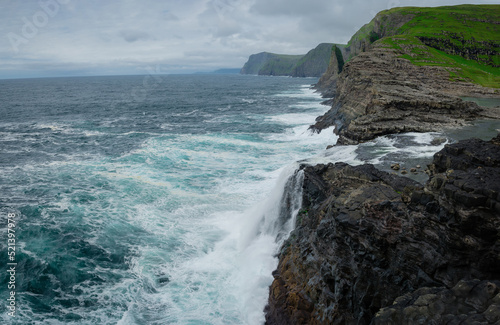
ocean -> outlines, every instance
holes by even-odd
[[[86,77],[0,80],[0,295],[1,324],[263,324],[265,306],[280,245],[293,228],[295,215],[300,207],[302,178],[298,165],[343,161],[351,164],[372,163],[388,171],[391,163],[403,161],[424,166],[450,139],[440,133],[410,134],[383,137],[363,145],[325,148],[337,141],[332,128],[315,135],[307,129],[328,107],[321,105],[322,97],[309,87],[318,79],[231,75],[157,75],[149,76]],[[425,179],[425,173],[410,176]],[[10,297],[15,297],[13,313]]]

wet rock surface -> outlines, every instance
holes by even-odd
[[[422,185],[410,179],[380,171],[370,165],[352,166],[342,163],[304,167],[303,206],[297,218],[296,228],[282,247],[270,292],[266,315],[266,324],[494,324],[500,321],[500,136],[490,141],[468,140],[447,146],[435,155],[433,163],[429,167],[429,181]]]
[[[424,287],[396,299],[393,306],[381,309],[374,318],[372,324],[482,324],[497,324],[500,320],[500,281],[488,281],[470,280],[468,281],[461,281],[451,289],[443,287]]]

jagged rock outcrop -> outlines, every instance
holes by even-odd
[[[266,324],[430,324],[459,323],[496,324],[500,320],[500,135],[491,141],[469,140],[446,146],[442,151],[436,154],[428,172],[431,176],[425,186],[409,179],[379,171],[371,165],[352,166],[342,163],[304,167],[303,206],[297,218],[296,228],[282,247],[270,292],[266,315]]]
[[[334,45],[331,54],[330,60],[326,71],[320,78],[316,86],[317,89],[322,91],[323,97],[334,97],[336,90],[336,84],[339,74],[342,70],[345,63],[344,60],[344,55],[342,50],[346,48],[343,46]]]
[[[497,111],[486,112],[474,103],[464,101],[458,96],[481,94],[495,94],[495,90],[478,86],[470,83],[449,82],[449,72],[444,67],[432,66],[417,66],[402,58],[397,51],[377,43],[370,51],[361,53],[345,65],[341,76],[336,80],[335,89],[336,94],[331,109],[324,115],[318,118],[312,129],[321,130],[333,125],[337,126],[336,132],[340,135],[339,144],[353,144],[370,140],[382,135],[405,132],[424,132],[440,130],[446,127],[460,126],[471,120],[487,114],[496,114],[500,117]]]

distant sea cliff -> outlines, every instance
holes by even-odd
[[[281,76],[304,77],[320,77],[328,68],[334,44],[326,43],[322,43],[304,55],[294,55],[278,54],[266,52],[251,55],[239,73],[243,74],[264,75]]]

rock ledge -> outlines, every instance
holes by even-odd
[[[425,186],[406,178],[379,171],[371,165],[352,166],[342,163],[304,167],[303,206],[297,218],[296,228],[284,244],[279,255],[279,262],[270,290],[269,303],[266,309],[266,324],[413,324],[417,323],[442,324],[494,324],[500,320],[500,135],[489,142],[472,139],[449,145],[435,155],[433,163],[429,167],[430,178]]]

